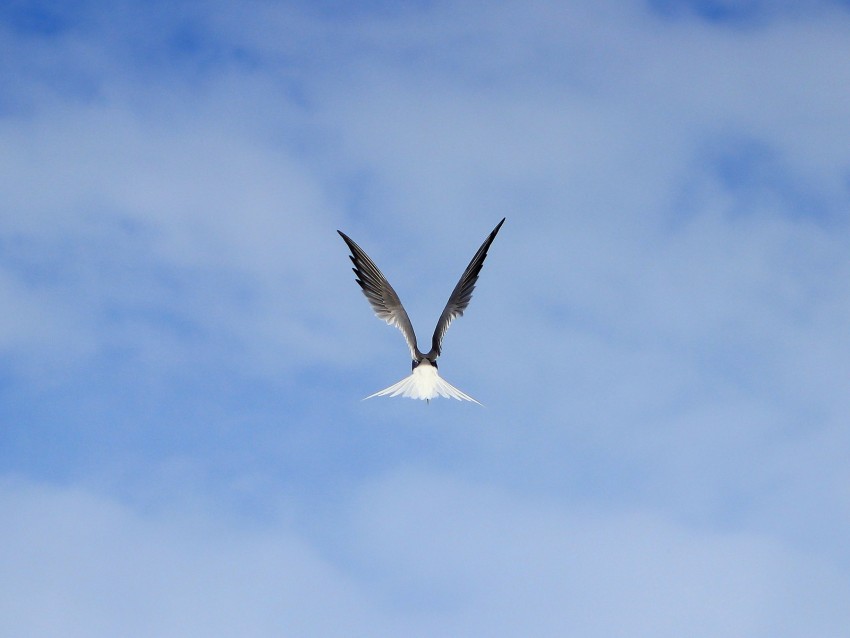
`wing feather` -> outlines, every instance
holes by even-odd
[[[473,257],[454,289],[438,321],[432,339],[432,352],[440,355],[443,338],[447,330],[454,319],[462,315],[471,301],[472,295],[489,248],[499,231],[506,218],[503,218],[489,235]]]
[[[408,345],[413,360],[417,360],[419,356],[414,330],[407,314],[397,294],[382,273],[368,256],[357,244],[341,231],[337,231],[348,246],[351,252],[350,258],[354,266],[353,270],[357,278],[356,280],[370,304],[376,316],[390,325],[397,327],[402,333]]]

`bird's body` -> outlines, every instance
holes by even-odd
[[[398,327],[404,336],[411,354],[413,370],[411,375],[393,385],[366,398],[378,396],[401,396],[416,399],[428,400],[440,396],[479,403],[475,399],[459,390],[440,377],[437,368],[437,360],[441,353],[443,337],[452,321],[462,315],[469,303],[489,247],[506,219],[502,219],[490,234],[471,260],[452,293],[437,323],[432,339],[431,349],[425,354],[419,350],[415,334],[408,316],[397,294],[375,264],[357,244],[342,232],[337,231],[349,247],[358,283],[377,316],[389,324]]]

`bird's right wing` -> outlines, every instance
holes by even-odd
[[[412,360],[418,359],[418,351],[415,333],[408,316],[397,294],[382,273],[364,251],[352,240],[342,232],[338,230],[339,234],[348,246],[351,252],[350,258],[354,265],[353,270],[357,277],[356,279],[377,317],[389,324],[397,327],[403,334],[411,353]]]

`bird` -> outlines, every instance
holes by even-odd
[[[489,249],[504,222],[504,217],[484,241],[469,263],[451,294],[438,320],[432,338],[430,350],[426,353],[420,351],[412,324],[397,294],[386,278],[367,254],[349,237],[341,231],[337,231],[349,248],[356,280],[378,318],[398,328],[404,336],[412,358],[412,374],[400,381],[365,398],[364,400],[379,396],[398,396],[429,401],[438,396],[482,404],[478,401],[441,378],[438,372],[437,361],[442,352],[442,342],[447,329],[456,318],[462,316],[469,304],[485,259]]]

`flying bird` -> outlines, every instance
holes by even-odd
[[[504,217],[493,230],[472,258],[454,289],[438,321],[432,338],[431,349],[426,353],[421,352],[410,320],[396,292],[368,255],[342,231],[337,231],[350,249],[356,279],[377,317],[398,328],[402,333],[408,345],[412,359],[412,374],[389,387],[365,398],[368,399],[377,396],[400,396],[428,401],[439,396],[481,403],[453,386],[438,375],[437,360],[441,353],[443,337],[453,320],[462,315],[468,306],[489,248],[504,222]]]

